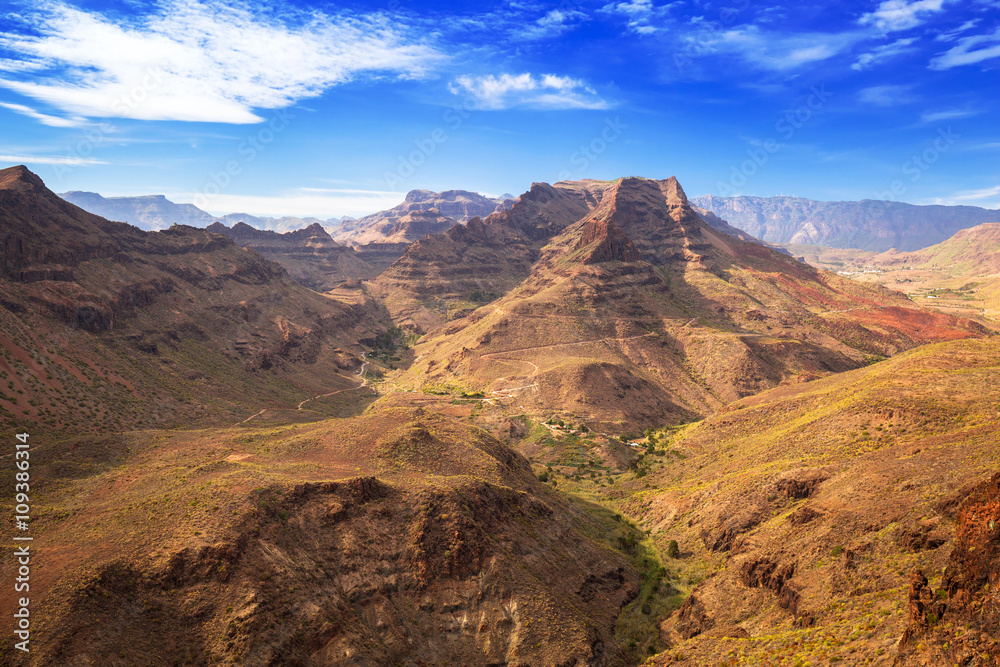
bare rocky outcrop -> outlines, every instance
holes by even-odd
[[[911,575],[908,599],[908,625],[898,645],[899,652],[894,664],[900,667],[925,664],[1000,665],[1000,535],[1000,472],[968,491],[957,511],[954,546],[938,588],[933,588],[923,572],[915,569]]]
[[[700,635],[714,627],[714,620],[710,617],[696,594],[692,594],[686,598],[675,615],[676,622],[674,628],[682,638],[687,639]]]
[[[625,262],[638,260],[641,256],[623,230],[612,223],[594,220],[586,224],[577,247],[586,249],[586,253],[581,261],[585,264],[589,264],[613,261],[621,261]]]
[[[796,618],[797,624],[805,626],[810,625],[813,619],[807,614],[803,614],[800,610],[801,595],[789,582],[795,573],[796,567],[795,563],[789,562],[782,564],[769,558],[751,557],[741,563],[739,570],[739,580],[745,585],[752,588],[762,588],[770,591],[777,596],[779,606],[793,614]]]
[[[334,665],[361,659],[367,664],[566,664],[601,666],[611,663],[616,649],[612,629],[616,612],[638,592],[636,575],[616,553],[598,548],[569,529],[563,516],[525,492],[483,483],[451,489],[404,490],[368,477],[346,481],[302,484],[287,490],[268,488],[260,493],[254,508],[242,518],[238,535],[219,544],[177,551],[158,567],[127,558],[111,562],[73,591],[66,615],[42,650],[46,659],[65,665],[92,655],[136,655],[167,662],[180,655],[197,665]],[[570,557],[579,565],[568,569],[557,564]]]
[[[260,411],[260,388],[280,377],[279,399],[292,407],[332,383],[350,386],[354,381],[342,371],[360,366],[361,341],[391,326],[387,313],[362,294],[346,302],[324,297],[291,281],[288,271],[251,248],[242,248],[225,235],[178,224],[160,232],[148,232],[89,214],[51,193],[37,176],[20,166],[0,171],[0,286],[4,316],[1,333],[12,356],[0,363],[9,374],[15,356],[30,361],[36,384],[16,373],[9,381],[14,392],[31,392],[32,402],[20,408],[16,421],[75,432],[203,419],[228,420],[227,409]],[[308,253],[312,243],[351,253],[333,242],[319,226],[298,231],[292,244]],[[204,406],[217,400],[219,408],[211,418]],[[14,421],[14,413],[3,411],[0,418]],[[61,341],[54,348],[53,331]]]

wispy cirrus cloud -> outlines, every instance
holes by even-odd
[[[756,26],[742,26],[738,28],[715,32],[693,32],[687,38],[698,42],[700,52],[729,54],[736,55],[756,68],[774,71],[787,71],[806,64],[826,60],[845,52],[864,37],[861,33],[852,32],[830,33],[786,33],[766,31]]]
[[[884,0],[875,11],[865,14],[858,20],[861,25],[873,25],[879,29],[888,32],[905,30],[921,25],[932,14],[942,10],[945,0],[916,0],[910,3],[903,0]]]
[[[0,163],[19,164],[34,164],[53,165],[76,166],[103,164],[107,164],[106,162],[92,158],[25,155],[0,155]]]
[[[969,201],[980,200],[1000,196],[1000,185],[999,185],[983,189],[962,191],[955,194],[953,198],[962,201]]]
[[[955,120],[979,115],[979,111],[967,109],[948,109],[946,110],[931,112],[925,112],[921,114],[921,122],[928,124],[950,120]]]
[[[26,23],[24,33],[0,32],[0,86],[71,114],[92,118],[127,117],[144,120],[170,120],[252,124],[263,119],[253,110],[281,108],[367,74],[386,74],[400,78],[420,77],[445,58],[435,48],[408,37],[381,15],[326,15],[320,12],[294,15],[255,14],[246,6],[223,0],[164,0],[154,13],[133,19],[114,19],[57,2],[43,2],[21,19]]]
[[[67,128],[78,127],[87,121],[82,117],[67,118],[54,116],[39,112],[32,108],[24,105],[0,102],[0,107],[5,108],[14,112],[34,119],[47,126]]]
[[[916,102],[918,98],[914,94],[910,85],[887,84],[863,88],[858,93],[858,99],[863,105],[881,107],[895,107]]]
[[[512,30],[513,37],[523,40],[539,40],[557,37],[574,28],[587,19],[587,15],[581,11],[571,10],[554,9],[549,11],[543,16],[527,26]]]
[[[903,38],[890,43],[875,47],[868,52],[860,54],[855,62],[851,65],[851,69],[859,71],[870,68],[884,61],[903,54],[910,50],[912,45],[916,42],[916,38]]]
[[[498,110],[521,106],[532,108],[555,109],[606,109],[611,105],[599,96],[595,90],[580,80],[548,74],[537,76],[529,73],[517,74],[504,73],[499,75],[488,75],[478,76],[464,75],[457,78],[449,87],[453,94],[467,94],[474,100],[477,108],[485,110]]]
[[[641,34],[653,34],[663,27],[656,25],[657,20],[666,15],[673,3],[657,6],[652,4],[652,0],[626,0],[621,2],[613,2],[603,6],[599,11],[603,13],[621,16],[626,19],[629,30]]]
[[[1000,57],[1000,28],[992,33],[966,37],[958,40],[955,46],[944,53],[932,59],[930,63],[930,70],[945,70],[960,66],[976,64],[991,59]]]
[[[981,20],[977,18],[967,21],[957,28],[947,32],[939,34],[934,37],[935,41],[953,41],[959,37],[963,33],[977,26]]]
[[[1000,185],[979,189],[958,191],[949,197],[941,198],[935,198],[927,203],[945,205],[974,205],[986,208],[1000,208]]]

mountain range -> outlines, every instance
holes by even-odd
[[[901,251],[914,251],[943,241],[963,229],[987,222],[1000,222],[1000,211],[970,206],[921,206],[885,200],[875,200],[824,202],[795,197],[783,196],[767,198],[749,196],[725,197],[706,195],[691,200],[752,235],[773,243],[822,245],[840,248],[854,248],[881,252],[894,248]]]
[[[175,223],[195,227],[205,227],[216,221],[228,225],[243,222],[259,229],[280,232],[290,231],[314,224],[337,225],[342,223],[346,218],[335,218],[324,221],[314,218],[283,217],[279,218],[263,217],[240,213],[228,214],[220,217],[212,215],[192,204],[178,204],[169,200],[163,195],[150,195],[126,197],[104,197],[94,192],[72,191],[63,193],[58,196],[87,211],[110,220],[125,222],[148,231],[156,231],[168,228]]]
[[[215,222],[205,228],[207,232],[220,233],[232,239],[238,245],[252,248],[263,256],[281,265],[291,277],[306,287],[323,292],[331,290],[344,281],[373,278],[380,273],[381,269],[365,260],[357,250],[337,243],[318,222],[307,227],[283,233],[257,229],[239,221],[231,229],[220,222]],[[375,244],[376,247],[392,246],[392,244]],[[402,253],[392,256],[392,261]]]
[[[508,209],[413,243],[402,258],[371,282],[370,293],[385,304],[396,321],[427,332],[414,349],[416,357],[402,380],[420,386],[456,382],[534,410],[561,412],[611,430],[705,415],[727,403],[782,383],[853,368],[923,343],[979,335],[985,329],[974,321],[920,312],[900,293],[862,285],[812,268],[766,246],[724,234],[707,224],[690,205],[678,181],[629,178],[616,181],[586,181],[537,184]]]
[[[426,190],[413,190],[406,194],[404,202],[391,209],[353,220],[345,221],[337,226],[333,233],[337,241],[354,245],[375,242],[411,242],[428,234],[443,232],[460,222],[465,222],[474,217],[484,217],[514,198],[510,195],[503,195],[499,198],[488,198],[477,193],[460,190],[452,190],[436,193]]]
[[[149,231],[163,230],[174,224],[205,228],[214,222],[231,227],[240,222],[260,230],[282,233],[316,225],[323,225],[342,243],[356,245],[374,242],[389,243],[412,241],[428,233],[441,231],[475,216],[486,216],[513,196],[507,194],[495,199],[462,190],[453,190],[437,193],[426,190],[414,190],[407,193],[401,205],[356,220],[347,216],[327,219],[287,217],[276,218],[237,213],[215,216],[191,204],[177,204],[160,195],[124,197],[104,197],[94,192],[74,191],[59,194],[62,198],[89,212],[107,219],[125,222]]]
[[[32,652],[24,661],[4,650],[0,665],[147,664],[238,665],[444,664],[621,666],[670,665],[1000,664],[998,541],[998,345],[989,314],[937,307],[931,290],[907,296],[911,283],[867,279],[894,271],[990,284],[1000,256],[996,225],[982,225],[913,253],[773,246],[689,200],[677,178],[541,183],[479,217],[467,196],[414,195],[413,208],[368,223],[420,238],[347,247],[320,222],[282,233],[237,223],[149,231],[94,215],[60,198],[24,166],[0,170],[0,418],[10,432],[30,433]],[[21,605],[13,586],[0,587],[0,613],[11,614]],[[0,478],[0,495],[13,513],[14,477]],[[440,233],[419,226],[440,214],[455,222]],[[3,559],[0,576],[15,578],[17,562]]]
[[[859,281],[877,283],[906,293],[911,299],[927,308],[968,317],[975,317],[988,326],[995,327],[994,320],[1000,312],[1000,223],[985,223],[959,232],[945,241],[913,252],[887,251],[881,253],[848,249],[834,249],[820,246],[788,245],[788,249],[814,266],[836,271]]]
[[[962,229],[989,222],[1000,222],[1000,212],[971,206],[920,206],[890,201],[874,200],[827,202],[784,196],[767,198],[744,196],[726,198],[707,195],[690,200],[703,216],[714,215],[713,220],[740,230],[752,237],[774,244],[802,244],[879,251],[914,251],[943,241]],[[164,229],[175,223],[204,228],[215,221],[228,226],[242,222],[258,229],[282,233],[318,224],[324,226],[334,239],[343,245],[362,245],[370,243],[410,243],[430,233],[439,233],[474,217],[485,217],[514,200],[514,196],[506,194],[493,198],[462,190],[452,190],[436,193],[426,190],[412,190],[397,207],[355,219],[346,216],[325,220],[292,217],[270,218],[237,213],[216,217],[190,204],[177,204],[160,195],[106,198],[96,193],[75,191],[59,195],[89,212],[109,219],[126,222],[147,230]]]

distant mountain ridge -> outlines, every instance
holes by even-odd
[[[495,199],[462,189],[437,192],[427,190],[411,190],[398,206],[356,219],[346,216],[324,220],[313,217],[265,217],[236,212],[216,217],[192,204],[178,204],[161,195],[149,195],[126,197],[106,197],[94,192],[72,191],[59,194],[63,199],[89,212],[111,220],[126,222],[147,231],[160,231],[176,224],[202,228],[218,222],[230,228],[241,222],[260,230],[284,233],[321,224],[340,244],[361,245],[369,243],[390,243],[411,242],[431,233],[440,233],[475,216],[485,217],[514,198],[506,193]]]
[[[490,198],[477,193],[463,190],[450,190],[437,193],[427,190],[410,190],[402,203],[395,207],[343,223],[333,237],[339,242],[352,245],[376,242],[408,242],[417,240],[429,234],[441,233],[458,224],[476,217],[485,217],[497,210],[513,199],[510,195],[503,195],[499,198]]]
[[[217,221],[205,228],[209,232],[222,234],[230,238],[239,246],[252,248],[265,257],[281,265],[293,279],[310,288],[319,291],[328,291],[346,280],[372,278],[382,271],[361,258],[355,249],[336,243],[320,223],[315,223],[307,227],[283,233],[258,229],[239,221],[231,228]]]
[[[901,251],[915,251],[944,241],[960,230],[989,222],[1000,222],[1000,211],[971,206],[921,206],[898,202],[875,200],[824,202],[797,197],[783,196],[766,198],[745,196],[727,198],[705,195],[691,200],[693,204],[708,210],[749,234],[770,242],[821,245],[842,248],[855,248],[882,252],[894,248]]]
[[[129,197],[106,197],[94,192],[72,191],[59,194],[61,198],[89,212],[111,220],[126,222],[147,231],[157,231],[169,228],[174,223],[203,228],[217,221],[230,226],[239,222],[244,222],[259,229],[282,232],[303,228],[313,224],[334,225],[342,224],[346,218],[332,218],[326,221],[315,218],[282,217],[278,218],[255,216],[243,213],[233,213],[222,216],[214,216],[192,204],[179,204],[171,201],[163,195],[148,195]]]

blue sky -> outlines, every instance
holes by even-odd
[[[1000,0],[933,0],[764,4],[741,0],[503,2],[475,4],[389,0],[377,3],[269,3],[268,9],[224,0],[8,2],[0,23],[0,164],[26,163],[56,191],[91,190],[108,196],[159,193],[216,212],[237,211],[268,215],[358,215],[392,205],[410,188],[469,189],[491,194],[524,192],[533,181],[636,175],[659,178],[676,174],[689,195],[792,194],[823,200],[875,198],[1000,208]]]

